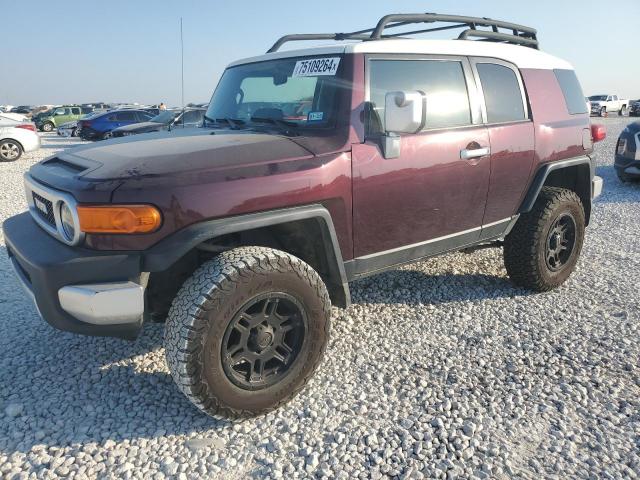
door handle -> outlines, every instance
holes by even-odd
[[[490,147],[482,147],[478,146],[478,148],[467,148],[460,151],[460,158],[464,160],[485,156],[490,154]]]

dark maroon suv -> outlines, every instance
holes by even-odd
[[[6,220],[3,228],[9,255],[18,275],[44,319],[57,328],[83,334],[135,338],[146,321],[166,321],[166,358],[176,384],[203,412],[233,417],[262,413],[283,404],[304,386],[321,360],[329,333],[331,306],[349,307],[349,281],[420,259],[459,249],[502,245],[507,272],[517,286],[543,292],[564,283],[577,264],[594,199],[602,190],[602,180],[594,175],[593,142],[604,138],[603,129],[591,126],[583,94],[571,64],[539,51],[535,29],[488,19],[430,14],[384,16],[375,28],[350,34],[293,35],[281,38],[267,54],[235,62],[226,69],[212,97],[201,129],[146,134],[73,149],[35,165],[25,177],[29,211]],[[427,33],[435,22],[463,30],[456,40],[416,40],[396,31],[421,25]],[[333,45],[279,52],[284,41],[336,39]]]

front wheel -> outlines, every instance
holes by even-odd
[[[600,110],[600,117],[605,117],[607,116],[607,112],[606,107],[602,107]]]
[[[618,113],[619,116],[625,116],[627,112],[626,106],[622,106]]]
[[[1,141],[0,142],[0,161],[5,162],[12,162],[18,160],[21,156],[23,152],[22,147],[19,143],[11,139],[6,139]]]
[[[540,292],[547,291],[557,287],[566,281],[575,268],[583,244],[585,229],[585,216],[583,207],[579,198],[573,191],[554,187],[543,187],[531,212],[521,215],[513,229],[505,239],[504,246],[504,261],[506,269],[511,279],[516,285]]]
[[[49,122],[47,122],[43,124],[42,129],[45,132],[49,132],[53,131],[54,127],[55,127],[53,123]]]
[[[319,364],[327,344],[330,326],[330,302],[326,288],[319,275],[302,260],[281,251],[260,247],[242,247],[224,252],[200,266],[185,283],[176,296],[169,312],[165,329],[166,358],[172,377],[180,389],[196,406],[209,415],[236,418],[263,414],[276,408],[294,397],[306,384]]]

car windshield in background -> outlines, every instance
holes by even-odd
[[[596,95],[594,96],[590,96],[589,99],[591,101],[606,101],[607,97],[607,95]]]
[[[235,125],[249,123],[285,123],[290,126],[323,127],[331,125],[334,120],[341,56],[313,57],[276,60],[242,65],[229,68],[225,71],[213,95],[206,115],[209,120]]]
[[[167,111],[163,111],[149,120],[149,121],[157,123],[166,124],[170,123],[180,112],[178,111],[171,111],[165,110]]]

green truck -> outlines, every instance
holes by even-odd
[[[33,119],[38,129],[45,132],[50,132],[62,124],[71,121],[79,120],[82,117],[94,109],[90,107],[83,107],[75,105],[63,105],[51,109],[38,115],[38,116]]]

